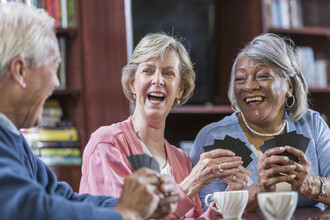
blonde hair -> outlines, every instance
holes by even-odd
[[[175,51],[178,55],[180,60],[180,65],[181,85],[185,87],[181,98],[180,99],[180,105],[184,104],[192,95],[193,91],[195,87],[195,74],[192,63],[188,54],[185,48],[179,40],[167,35],[163,33],[150,33],[145,36],[139,43],[134,50],[132,57],[126,65],[122,69],[122,76],[121,81],[123,89],[125,96],[132,102],[136,101],[133,98],[133,94],[130,88],[130,83],[134,78],[137,68],[139,64],[146,61],[150,59],[159,57],[164,58],[167,52],[171,51]],[[172,108],[177,107],[177,102],[173,102]]]

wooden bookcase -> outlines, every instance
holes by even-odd
[[[224,116],[228,115],[232,112],[228,107],[230,104],[227,95],[228,84],[232,65],[235,58],[241,48],[259,34],[271,32],[291,37],[297,46],[309,46],[313,48],[316,58],[324,58],[330,60],[330,21],[329,16],[330,4],[330,0],[302,0],[303,19],[304,27],[295,29],[284,29],[267,27],[266,20],[266,12],[264,0],[232,0],[228,1],[216,1],[216,52],[216,61],[217,65],[215,82],[215,92],[214,96],[221,102],[213,107],[189,106],[181,107],[175,110],[168,116],[165,136],[171,143],[175,144],[182,140],[194,140],[198,132],[204,125],[221,120]],[[310,88],[310,107],[320,112],[330,119],[330,103],[325,101],[330,99],[330,85],[326,88]]]
[[[126,46],[126,39],[124,5],[124,1],[92,0],[75,0],[75,8],[76,28],[60,28],[56,30],[58,36],[64,36],[66,40],[67,50],[67,89],[55,91],[52,97],[59,100],[64,114],[63,118],[72,121],[78,130],[82,153],[86,145],[92,132],[101,126],[124,120],[129,116],[129,103],[124,96],[120,82],[121,76],[121,68],[127,63]],[[81,165],[64,165],[62,166],[51,166],[51,168],[56,174],[59,180],[63,180],[67,182],[72,186],[74,191],[78,192],[81,175]]]
[[[64,116],[74,122],[77,127],[80,138],[81,144],[83,150],[92,132],[102,125],[108,125],[125,119],[130,115],[129,103],[123,94],[120,81],[121,75],[121,68],[127,63],[126,50],[125,12],[124,1],[93,0],[75,1],[77,26],[75,30],[59,30],[57,34],[67,36],[68,90],[55,92],[54,97],[59,99],[64,109]],[[220,101],[213,106],[193,106],[189,105],[178,108],[172,111],[167,118],[165,136],[170,143],[177,145],[180,140],[194,140],[199,130],[207,124],[220,120],[225,116],[232,113],[227,96],[228,83],[232,64],[239,50],[248,42],[261,33],[272,32],[290,36],[298,46],[310,46],[314,49],[316,56],[330,59],[330,41],[329,37],[330,23],[328,16],[330,5],[330,0],[302,0],[303,4],[304,23],[307,27],[296,29],[276,29],[267,27],[265,16],[264,0],[232,0],[228,1],[216,1],[216,61],[217,65],[214,83],[214,96]],[[330,98],[330,87],[323,89],[310,89],[311,107],[316,110],[330,117],[329,103],[323,101]],[[67,180],[77,192],[79,184],[80,167],[74,166],[66,166],[62,167],[53,167],[60,180]],[[68,171],[72,175],[67,175]]]

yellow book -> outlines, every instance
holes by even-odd
[[[37,150],[39,150],[39,156],[43,157],[60,156],[77,156],[81,156],[81,153],[79,148],[42,148]]]
[[[78,135],[77,130],[73,127],[65,129],[40,129],[38,132],[38,140],[41,141],[78,141]]]

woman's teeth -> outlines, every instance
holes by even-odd
[[[157,93],[151,92],[153,93],[149,93],[148,96],[149,100],[152,101],[163,101],[165,97],[166,96],[162,93]]]
[[[261,97],[255,97],[251,98],[246,98],[245,101],[248,105],[249,104],[252,102],[259,102],[263,101],[263,98]]]

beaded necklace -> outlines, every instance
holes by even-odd
[[[270,134],[266,134],[260,133],[251,128],[248,124],[244,116],[243,112],[241,112],[242,118],[245,125],[248,129],[250,131],[255,134],[259,136],[268,137],[274,136],[278,135],[282,133],[284,129],[286,124],[286,120],[284,120],[284,121],[280,128],[277,132]]]

